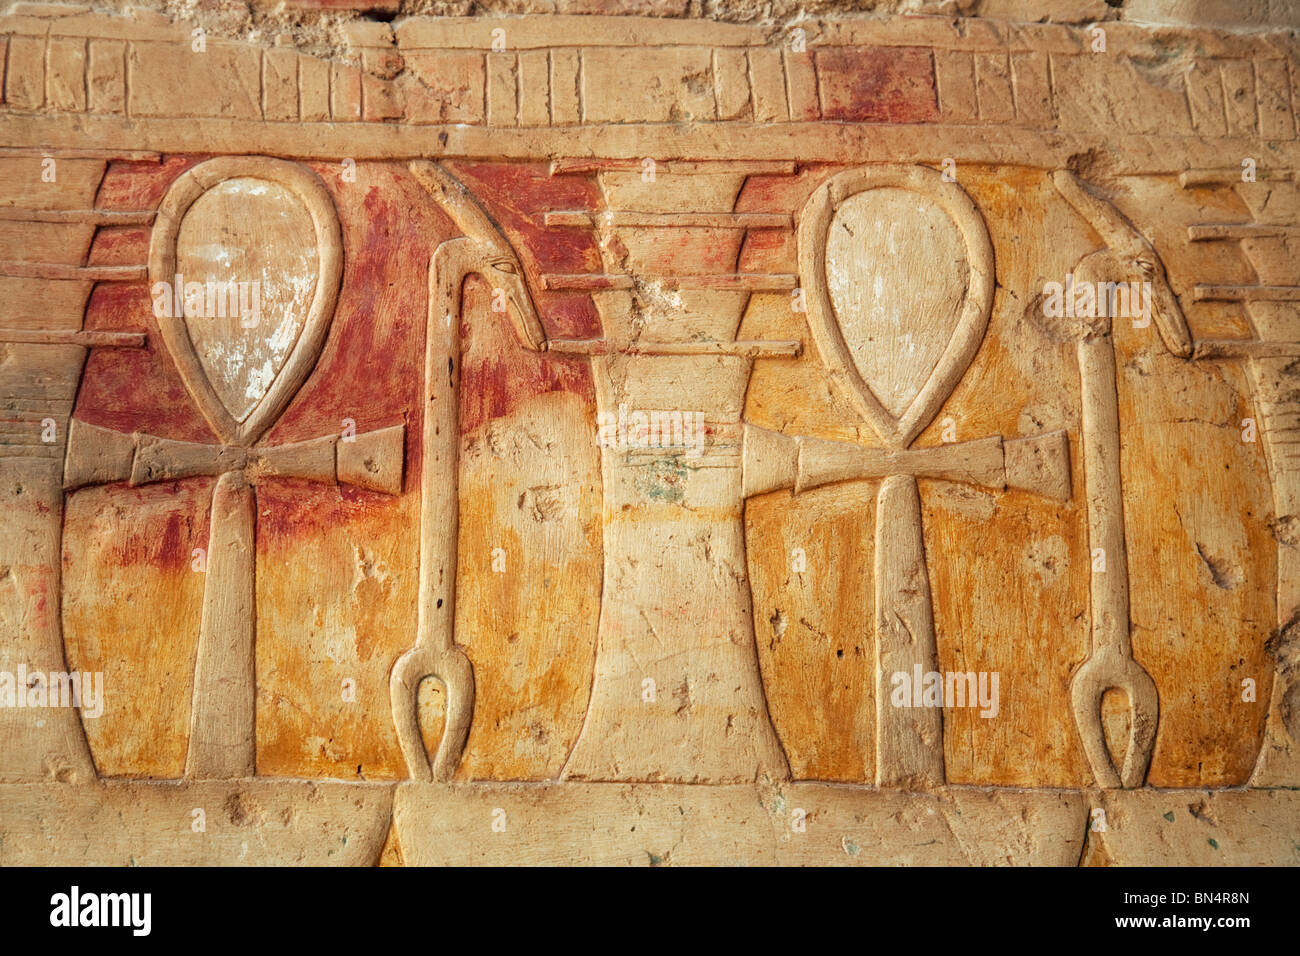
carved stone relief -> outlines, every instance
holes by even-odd
[[[0,440],[0,860],[7,863],[606,864],[1088,864],[1299,863],[1300,691],[1296,361],[1297,51],[1291,34],[1180,26],[1181,52],[1152,67],[1167,31],[1113,17],[1097,25],[845,14],[773,33],[756,24],[565,14],[348,20],[324,57],[312,17],[279,37],[196,35],[178,18],[17,3],[0,20],[0,395],[7,413]],[[166,80],[178,49],[195,73],[181,89]]]

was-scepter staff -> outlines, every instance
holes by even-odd
[[[1091,634],[1089,654],[1071,679],[1071,697],[1076,724],[1097,783],[1104,788],[1136,788],[1144,782],[1153,751],[1159,715],[1158,693],[1153,679],[1132,654],[1129,580],[1121,476],[1121,445],[1112,310],[1106,302],[1100,316],[1076,318],[1066,332],[1075,339],[1081,378],[1082,437],[1090,551],[1104,560],[1104,571],[1094,569],[1090,580]],[[1076,283],[1097,283],[1108,289],[1137,275],[1150,291],[1149,306],[1162,342],[1171,353],[1184,359],[1192,356],[1192,342],[1187,323],[1153,245],[1112,205],[1096,196],[1070,171],[1058,171],[1052,176],[1055,187],[1105,241],[1107,247],[1083,257],[1074,270]],[[1125,692],[1130,713],[1129,738],[1122,766],[1117,768],[1107,746],[1101,716],[1102,697],[1111,689]]]
[[[463,752],[471,723],[475,688],[472,664],[454,637],[459,521],[459,383],[462,370],[460,332],[463,285],[475,273],[503,292],[516,334],[524,347],[539,351],[546,348],[546,338],[525,281],[522,265],[500,230],[463,185],[442,166],[429,160],[410,163],[412,173],[465,234],[439,244],[430,262],[423,417],[417,641],[394,665],[390,679],[390,697],[397,734],[412,778],[427,782],[450,780]],[[421,735],[418,718],[418,687],[426,677],[438,680],[446,691],[446,718],[441,739],[431,759]]]

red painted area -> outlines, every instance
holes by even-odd
[[[447,166],[476,195],[519,252],[544,327],[550,337],[599,337],[601,329],[598,315],[588,296],[540,291],[540,274],[597,272],[602,270],[600,253],[591,230],[571,227],[545,227],[546,210],[598,210],[600,194],[593,180],[586,177],[561,175],[552,177],[547,164],[459,163]]]
[[[96,207],[105,210],[120,211],[151,210],[156,208],[169,186],[180,174],[206,157],[168,156],[161,163],[141,162],[115,162],[110,165],[97,193]]]
[[[795,175],[768,175],[752,176],[747,179],[736,202],[736,212],[784,213],[791,216],[791,227],[779,229],[750,229],[739,254],[738,271],[760,273],[798,273],[796,231],[799,211],[816,188],[842,167],[823,164],[800,165]]]
[[[89,355],[76,401],[74,417],[84,422],[128,433],[139,430],[158,436],[190,441],[214,442],[214,436],[188,395],[174,364],[161,339],[146,282],[97,285],[87,306],[85,327],[92,330],[147,331],[147,343],[144,349],[95,349]]]
[[[150,236],[150,228],[141,226],[111,226],[97,228],[89,254],[88,264],[93,266],[124,265],[147,265]]]
[[[836,165],[813,163],[799,165],[794,175],[764,175],[748,177],[737,199],[735,209],[740,212],[772,212],[796,215],[811,193],[829,177],[844,167]]]
[[[526,398],[552,391],[567,391],[582,395],[594,404],[594,388],[587,359],[534,352],[520,347],[508,317],[490,310],[491,290],[483,279],[471,276],[465,286],[462,327],[462,372],[461,377],[460,432],[467,435],[488,421],[508,414]]]
[[[330,330],[316,368],[264,441],[271,445],[341,434],[349,418],[359,433],[405,423],[404,494],[417,494],[421,452],[421,401],[429,259],[439,243],[455,235],[455,227],[435,206],[402,164],[367,164],[356,168],[356,182],[344,181],[341,165],[313,164],[332,195],[341,222],[345,251],[344,277]],[[259,551],[280,541],[317,537],[369,513],[397,508],[399,499],[384,494],[293,479],[274,479],[258,485]]]
[[[403,519],[397,513],[399,499],[388,495],[296,479],[275,479],[260,483],[256,489],[258,517],[256,534],[259,554],[265,555],[277,545],[298,540],[310,540],[326,537],[341,528],[345,528],[369,515],[391,511],[390,526]],[[418,494],[417,484],[408,481],[406,494]]]
[[[909,47],[823,49],[815,52],[823,119],[836,121],[898,123],[921,123],[938,121],[939,112],[932,54],[929,49]]]
[[[425,327],[428,305],[428,264],[439,243],[459,233],[402,163],[358,165],[355,182],[345,182],[340,164],[321,163],[314,166],[335,201],[346,247],[344,276],[330,330],[315,368],[263,443],[280,444],[339,434],[349,418],[359,433],[400,423],[407,425],[405,494],[418,494]],[[87,308],[87,329],[148,332],[146,349],[95,350],[89,358],[73,415],[82,421],[125,432],[142,431],[162,437],[211,443],[216,440],[189,396],[161,339],[146,282],[98,285]],[[533,352],[521,347],[506,316],[492,312],[483,280],[469,279],[462,326],[461,427],[465,433],[514,410],[531,397],[562,389],[594,399],[587,360]],[[589,270],[590,238],[556,235],[538,225],[544,209],[594,207],[591,185],[563,177],[552,181],[547,170],[484,165],[466,184],[496,199],[487,204],[516,244],[536,289],[539,271]],[[258,486],[258,536],[301,535],[349,521],[369,509],[394,507],[394,499],[377,493],[275,478]],[[161,199],[171,179],[193,165],[193,160],[169,159],[165,164],[116,164],[100,190],[101,199],[115,208],[149,208]],[[585,294],[542,294],[537,297],[549,335],[586,338],[600,332],[592,305]],[[142,252],[149,230],[101,228],[93,254],[106,262]],[[166,537],[166,529],[150,525],[150,537]]]
[[[344,277],[330,330],[316,368],[266,440],[276,444],[341,433],[344,419],[354,420],[358,432],[403,422],[418,430],[429,259],[439,243],[455,234],[453,226],[429,200],[427,194],[401,164],[376,164],[357,168],[356,182],[344,182],[341,166],[327,163],[314,166],[332,194],[342,226],[345,251]]]
[[[560,339],[600,337],[601,332],[600,321],[589,294],[584,292],[538,292],[536,285],[531,285],[534,298],[540,313],[545,331],[550,338]]]
[[[748,230],[738,258],[738,271],[746,273],[797,273],[797,257],[794,230],[770,229]]]
[[[215,478],[200,478],[183,482],[173,482],[132,490],[127,494],[139,503],[148,503],[148,510],[153,518],[147,534],[122,534],[114,537],[116,563],[124,566],[148,565],[162,571],[188,570],[192,568],[195,548],[207,548],[210,525],[210,504]],[[129,498],[117,498],[115,503],[130,510]]]
[[[584,177],[552,176],[546,164],[461,163],[448,165],[452,172],[470,189],[501,228],[519,254],[537,310],[548,338],[593,338],[601,336],[600,320],[588,294],[539,291],[541,273],[593,272],[601,268],[599,251],[590,230],[567,227],[546,228],[545,213],[550,210],[597,210],[600,201],[595,183]],[[462,434],[472,432],[485,422],[508,414],[526,399],[548,391],[571,391],[594,403],[594,389],[587,360],[534,353],[519,346],[506,316],[490,312],[488,290],[481,280],[471,279],[466,288],[463,328],[460,426]]]
[[[210,505],[215,478],[202,477],[182,481],[159,483],[132,488],[123,486],[112,491],[112,504],[119,514],[129,516],[109,539],[112,564],[119,567],[145,567],[168,572],[191,570],[194,548],[207,548],[210,528]],[[73,536],[65,537],[63,563],[65,569],[80,556],[69,553],[83,538]],[[94,519],[79,511],[79,531],[83,533],[93,527]]]
[[[49,629],[49,616],[51,575],[47,573],[24,575],[27,583],[25,609],[28,616],[27,624],[35,633]]]

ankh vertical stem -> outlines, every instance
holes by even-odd
[[[195,667],[186,778],[231,779],[255,775],[255,636],[256,632],[255,537],[256,505],[254,491],[242,472],[236,471],[220,475],[213,494],[201,625]]]
[[[890,476],[883,481],[877,496],[875,555],[875,604],[877,637],[876,736],[876,779],[878,786],[922,789],[942,786],[945,780],[941,706],[918,706],[924,675],[938,670],[932,599],[925,558],[920,497],[916,479],[910,476]],[[894,706],[894,675],[906,674],[911,693],[902,706]]]

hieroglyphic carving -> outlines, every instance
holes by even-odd
[[[141,349],[145,334],[85,330],[84,311],[94,283],[144,276],[144,265],[88,266],[87,251],[96,225],[152,222],[153,209],[109,212],[96,208],[96,193],[107,162],[126,158],[148,164],[159,161],[158,154],[136,151],[8,149],[0,153],[5,182],[0,234],[4,250],[0,270],[4,318],[0,336],[0,398],[4,404],[4,423],[0,428],[0,507],[9,522],[0,538],[0,567],[7,569],[0,593],[0,617],[6,624],[0,667],[12,669],[19,665],[49,673],[65,672],[68,666],[59,612],[61,587],[62,469],[69,422],[87,356],[92,348]],[[95,778],[96,768],[78,712],[64,707],[47,714],[0,707],[0,782],[55,780],[83,784]],[[63,173],[58,182],[42,183],[40,173],[53,162]]]
[[[1252,785],[1293,787],[1300,784],[1300,634],[1300,558],[1295,531],[1300,507],[1300,428],[1295,409],[1295,361],[1300,358],[1300,330],[1296,323],[1296,303],[1300,301],[1300,279],[1293,250],[1300,211],[1300,188],[1293,171],[1277,170],[1262,174],[1256,181],[1244,181],[1239,169],[1191,171],[1179,178],[1186,189],[1232,186],[1253,218],[1251,222],[1213,222],[1188,224],[1188,239],[1193,242],[1236,241],[1257,275],[1255,284],[1197,284],[1192,291],[1194,301],[1243,302],[1256,338],[1202,339],[1195,343],[1197,360],[1243,360],[1254,387],[1254,401],[1273,486],[1275,533],[1278,540],[1277,631],[1270,644],[1277,666],[1263,739],[1251,781]]]
[[[882,641],[874,697],[880,752],[873,783],[931,788],[944,782],[941,712],[894,710],[884,684],[905,627],[933,651],[940,610],[961,604],[922,541],[944,521],[927,491],[924,530],[917,478],[1067,499],[1076,398],[1062,398],[1046,427],[1025,396],[1075,365],[1038,339],[1008,366],[1001,304],[964,346],[948,345],[957,300],[979,298],[969,247],[946,230],[946,213],[877,185],[827,221],[826,263],[841,266],[811,327],[840,392],[877,433],[879,444],[762,430],[745,419],[755,359],[779,359],[791,404],[798,403],[799,319],[741,338],[755,298],[784,299],[800,284],[788,243],[795,211],[830,164],[853,163],[867,176],[952,155],[997,247],[999,296],[1018,299],[1070,210],[1039,202],[1065,167],[1112,186],[1112,177],[1150,181],[1248,152],[1286,172],[1296,166],[1293,45],[1283,38],[1188,30],[1194,42],[1171,54],[1165,34],[1115,22],[1108,56],[1092,56],[1081,28],[930,17],[807,19],[808,50],[786,49],[762,26],[632,18],[500,17],[509,45],[489,49],[483,19],[415,17],[343,23],[334,60],[291,48],[216,38],[182,90],[170,85],[187,29],[163,16],[114,17],[42,4],[7,19],[0,138],[30,152],[97,145],[106,159],[140,147],[198,155],[258,151],[327,165],[349,155],[361,166],[438,155],[413,169],[466,236],[438,245],[428,271],[416,646],[392,668],[391,709],[412,782],[397,787],[396,821],[407,862],[496,861],[713,862],[730,853],[744,862],[1074,862],[1088,805],[1081,792],[955,790],[930,795],[792,782],[764,697],[802,675],[757,661],[745,560],[771,560],[736,520],[753,494],[855,483],[878,495],[874,585]],[[558,782],[440,786],[456,772],[474,707],[474,672],[453,631],[458,557],[462,284],[474,272],[508,293],[520,343],[556,354],[590,356],[597,410],[702,411],[707,439],[703,463],[671,451],[604,447],[605,573],[595,678],[581,733]],[[1127,611],[1125,510],[1142,521],[1150,506],[1121,484],[1121,428],[1131,426],[1109,328],[1066,329],[1080,363],[1084,496],[1053,511],[1064,538],[1050,573],[1083,585],[1075,538],[1107,554],[1107,574],[1091,574],[1094,651],[1075,676],[1084,749],[1067,745],[1060,778],[1081,788],[1084,754],[1103,787],[1141,786],[1163,701],[1133,658]],[[67,485],[216,475],[211,551],[234,555],[208,567],[209,592],[233,597],[226,612],[229,657],[241,691],[251,687],[253,498],[247,482],[283,474],[392,492],[401,486],[402,428],[270,446],[242,433],[255,363],[227,370],[198,361],[220,443],[186,442],[72,424]],[[1237,240],[1259,271],[1255,285],[1236,275],[1197,287],[1192,302],[1246,302],[1258,338],[1201,338],[1195,359],[1246,359],[1263,423],[1279,538],[1277,671],[1255,786],[1293,786],[1297,780],[1294,528],[1294,301],[1294,184],[1240,191],[1257,222],[1200,224],[1190,241]],[[238,832],[215,827],[209,851],[140,838],[151,817],[168,817],[190,800],[284,807],[314,783],[246,780],[55,789],[26,783],[0,794],[0,806],[37,819],[3,828],[5,860],[41,861],[15,842],[73,819],[98,827],[123,805],[124,833],[64,838],[49,856],[191,862],[240,856]],[[1167,847],[1199,863],[1208,826],[1245,835],[1223,859],[1274,863],[1294,853],[1278,829],[1253,823],[1295,816],[1283,791],[1196,792],[1213,814],[1090,839],[1098,856],[1150,861]],[[92,188],[46,209],[35,196],[0,214],[9,224],[0,275],[29,289],[142,281],[146,268],[126,257],[13,253],[32,223],[94,231],[151,223],[154,210],[98,211]],[[5,503],[35,499],[55,517],[17,520],[0,564],[15,567],[20,652],[37,629],[53,648],[58,628],[33,612],[57,566],[60,487],[32,463],[64,462],[63,446],[5,445]],[[0,344],[66,423],[87,347],[141,347],[145,333],[13,321],[7,311]],[[1056,184],[1109,247],[1079,263],[1079,280],[1143,276],[1159,261],[1133,228],[1067,173]],[[575,227],[597,235],[587,255],[553,256],[532,280],[539,307],[592,296],[604,335],[556,309],[583,332],[546,344],[522,267]],[[286,829],[272,813],[262,828],[283,861],[339,853],[338,862],[367,862],[378,849],[373,828]],[[1020,432],[999,425],[985,438],[914,448],[941,408],[988,409],[1022,408]],[[78,779],[89,760],[47,760],[44,739],[0,763],[3,779]],[[521,194],[580,174],[604,194],[603,209],[530,206]],[[1098,716],[1101,694],[1123,682],[1135,714],[1124,760],[1108,749]],[[511,226],[469,177],[459,182],[460,162],[512,167]],[[422,741],[416,702],[425,677],[444,683],[449,718],[437,749]],[[347,818],[354,798],[385,814],[385,787],[322,784],[321,812]],[[1147,789],[1094,796],[1107,808],[1153,816],[1167,798]],[[894,327],[872,330],[859,320],[881,299],[902,305]],[[794,840],[783,812],[794,800],[818,822]],[[497,806],[524,826],[472,833]],[[244,743],[219,776],[254,772]],[[873,211],[899,224],[897,234],[860,228]],[[30,442],[32,405],[5,432]],[[925,841],[904,849],[887,836],[900,825]],[[658,708],[641,696],[650,675],[660,676]],[[658,160],[657,186],[640,178],[646,156]],[[894,261],[890,238],[924,253]],[[348,286],[368,294],[372,277],[357,269]],[[1013,190],[1029,217],[998,205]],[[208,327],[186,337],[202,354]],[[736,190],[765,177],[741,205]],[[1209,573],[1235,587],[1232,567]]]
[[[415,646],[395,662],[390,679],[391,706],[400,744],[413,780],[449,781],[461,758],[473,715],[474,679],[471,661],[455,640],[456,577],[459,533],[460,402],[462,293],[466,278],[478,273],[503,293],[519,341],[525,348],[545,349],[546,337],[523,276],[523,266],[498,227],[459,181],[436,163],[415,161],[410,168],[433,198],[465,235],[441,243],[430,259],[424,373],[418,620]],[[447,719],[436,751],[431,759],[419,729],[417,708],[419,684],[430,677],[445,686]]]
[[[820,355],[833,380],[890,449],[904,450],[933,418],[975,355],[990,315],[993,291],[993,252],[982,218],[963,191],[926,167],[853,171],[830,180],[809,201],[800,218],[800,265],[808,295],[808,319]],[[875,577],[877,649],[877,783],[883,786],[932,787],[944,783],[941,708],[894,707],[892,675],[919,675],[938,671],[931,595],[922,535],[920,497],[915,478],[907,474],[886,476],[877,496]],[[908,248],[925,248],[926,255],[908,254]]]
[[[342,271],[342,243],[332,202],[320,181],[301,166],[261,157],[208,160],[178,178],[160,206],[151,243],[150,272],[163,301],[158,319],[163,338],[192,399],[223,443],[215,445],[176,441],[138,433],[128,435],[74,421],[70,431],[64,481],[65,489],[128,480],[134,485],[204,475],[216,476],[191,716],[191,733],[185,773],[190,778],[231,779],[255,775],[256,508],[253,487],[264,477],[291,477],[332,483],[345,482],[394,494],[402,487],[403,425],[342,439],[337,434],[284,446],[259,447],[255,444],[275,422],[314,367],[331,320]],[[193,224],[189,214],[206,195],[228,183],[235,184],[239,219],[253,218],[253,239],[275,241],[288,216],[272,207],[261,220],[254,214],[272,186],[298,203],[312,229],[306,296],[291,284],[288,296],[267,305],[273,316],[270,331],[223,303],[220,316],[205,314],[210,284],[254,281],[286,244],[242,250],[236,242],[216,242],[232,209],[204,210]],[[241,352],[238,369],[265,367],[270,373],[234,392],[214,374],[226,348],[246,346],[254,361]],[[210,262],[197,262],[203,282],[186,283],[177,265],[182,234],[218,250]],[[279,349],[266,345],[279,337]]]
[[[667,163],[648,176],[641,162],[569,162],[554,163],[553,173],[595,173],[605,204],[598,225],[604,274],[586,276],[604,327],[602,341],[552,341],[551,350],[592,354],[598,413],[609,423],[650,414],[674,416],[682,428],[688,415],[697,445],[692,453],[682,435],[644,447],[639,439],[602,441],[605,519],[605,569],[592,694],[582,729],[561,776],[574,781],[656,781],[717,784],[789,777],[788,763],[770,720],[757,658],[745,557],[739,422],[754,356],[791,353],[790,342],[743,342],[735,340],[743,311],[755,289],[793,287],[793,276],[740,273],[736,268],[747,221],[735,215],[736,199],[747,176],[773,169],[770,163]],[[699,262],[703,242],[711,247],[707,262]]]
[[[212,429],[224,441],[244,447],[256,441],[282,413],[316,363],[334,311],[343,268],[343,249],[338,220],[331,200],[322,183],[301,165],[264,157],[225,157],[204,162],[178,177],[160,205],[151,238],[149,268],[151,283],[172,283],[177,279],[182,233],[209,238],[231,218],[266,246],[247,252],[245,261],[232,263],[239,274],[256,278],[264,271],[283,281],[301,270],[310,298],[294,287],[270,337],[259,324],[248,328],[239,315],[200,316],[197,323],[172,309],[158,319],[160,329],[186,387]],[[256,350],[239,364],[259,369],[264,361],[271,364],[271,381],[244,381],[246,396],[229,389],[222,377],[221,344],[213,338],[221,334],[243,340],[232,344]],[[304,262],[272,260],[296,249],[295,227],[312,230]],[[207,269],[204,280],[218,267],[232,268],[229,249],[209,262],[196,250],[194,266]],[[263,195],[270,189],[287,195],[289,202]],[[192,210],[202,199],[207,204],[194,219]],[[171,289],[172,295],[181,302],[186,290]],[[291,212],[307,215],[302,222],[289,219]],[[291,348],[271,344],[279,335]]]
[[[1111,341],[1111,309],[1103,308],[1100,316],[1078,318],[1066,334],[1076,341],[1081,380],[1082,436],[1090,547],[1093,560],[1091,583],[1091,651],[1072,678],[1071,692],[1076,724],[1098,785],[1107,788],[1142,786],[1152,756],[1159,716],[1158,692],[1153,679],[1133,657],[1129,600],[1129,570],[1125,537],[1115,353]],[[1135,275],[1151,285],[1151,312],[1163,343],[1174,354],[1185,359],[1193,354],[1189,328],[1154,247],[1113,206],[1090,193],[1074,174],[1061,170],[1052,177],[1057,189],[1102,237],[1107,247],[1084,258],[1074,269],[1077,283],[1126,283]],[[1128,745],[1120,768],[1108,749],[1101,718],[1102,698],[1109,689],[1125,692],[1130,713]]]
[[[745,433],[746,493],[753,494],[785,487],[801,491],[831,482],[866,478],[881,480],[877,499],[875,556],[877,785],[923,789],[944,784],[941,707],[894,706],[895,674],[912,679],[938,670],[932,603],[922,532],[918,477],[934,477],[997,488],[1024,487],[1061,498],[1069,496],[1068,451],[1062,433],[1017,440],[994,437],[918,451],[908,447],[935,416],[978,350],[992,303],[993,253],[981,215],[960,187],[926,167],[852,169],[827,181],[810,198],[800,221],[800,265],[806,290],[809,324],[827,373],[885,444],[884,450],[776,434],[748,426]]]

